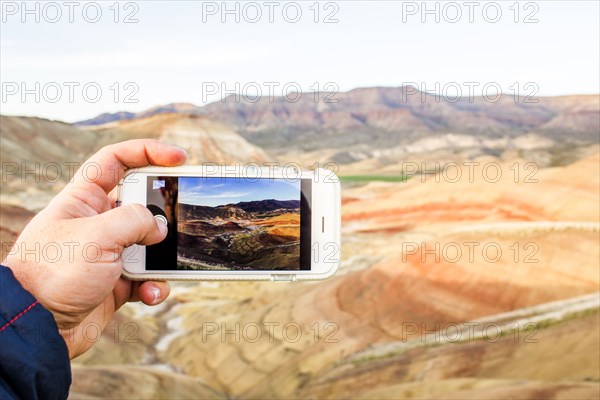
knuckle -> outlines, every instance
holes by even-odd
[[[136,224],[142,224],[146,229],[152,221],[152,213],[147,208],[140,204],[129,204],[129,209],[127,213],[131,215],[132,219],[136,220]]]
[[[130,204],[129,207],[131,211],[131,215],[135,221],[135,224],[140,228],[137,230],[138,236],[136,242],[142,241],[156,226],[152,213],[144,206],[140,204]]]
[[[107,145],[106,145],[99,150],[98,153],[98,154],[107,155],[114,154],[115,151],[117,147],[117,144],[115,143]]]
[[[130,207],[132,213],[135,217],[137,219],[146,222],[144,223],[149,223],[153,222],[153,216],[149,209],[144,206],[140,204],[131,204]]]

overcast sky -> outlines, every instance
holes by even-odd
[[[599,93],[600,47],[599,5],[597,1],[549,1],[521,2],[515,7],[513,1],[479,2],[472,9],[463,2],[428,2],[431,13],[425,15],[420,2],[351,1],[286,3],[282,2],[228,2],[230,14],[224,13],[220,2],[171,1],[121,2],[116,8],[113,1],[102,2],[101,15],[97,14],[96,3],[80,3],[72,9],[57,1],[58,8],[37,2],[27,3],[31,13],[24,13],[21,2],[4,1],[2,5],[0,76],[2,83],[2,114],[39,116],[71,122],[118,110],[139,111],[168,102],[188,102],[199,104],[217,100],[228,91],[241,91],[246,94],[281,95],[297,89],[307,93],[319,89],[343,91],[365,86],[398,86],[411,82],[430,90],[455,94],[457,86],[467,97],[472,86],[478,95],[483,87],[499,88],[506,93],[549,95]],[[23,89],[32,91],[23,98]]]

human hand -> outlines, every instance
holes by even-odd
[[[104,147],[83,164],[71,181],[50,203],[46,208],[36,215],[24,229],[3,264],[11,269],[19,282],[47,309],[52,313],[69,350],[71,359],[87,351],[94,344],[84,337],[84,329],[90,322],[104,329],[117,309],[129,301],[141,301],[148,305],[156,305],[165,300],[170,290],[167,282],[133,282],[121,277],[123,248],[135,244],[150,245],[163,241],[168,230],[164,223],[156,221],[150,211],[142,205],[134,204],[115,207],[116,195],[116,186],[128,168],[135,168],[149,165],[170,166],[181,165],[187,156],[182,149],[153,140],[132,140]]]

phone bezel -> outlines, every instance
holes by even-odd
[[[205,165],[199,166],[164,167],[148,167],[129,170],[119,184],[118,197],[118,204],[138,203],[146,206],[146,184],[148,176],[233,177],[287,179],[311,179],[311,270],[253,271],[191,271],[179,270],[167,271],[145,270],[145,246],[135,245],[128,247],[123,254],[123,275],[134,280],[302,280],[323,279],[334,274],[339,267],[341,252],[340,236],[341,212],[341,194],[339,180],[332,171],[325,169],[318,169],[311,171],[301,171],[296,168],[269,168],[249,166],[226,166]],[[323,221],[327,221],[323,227]]]

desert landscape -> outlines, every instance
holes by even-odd
[[[591,399],[600,397],[600,95],[541,97],[534,103],[520,103],[511,98],[492,104],[476,97],[474,102],[421,101],[427,94],[406,97],[406,88],[371,87],[338,94],[338,103],[266,101],[251,104],[229,100],[200,107],[188,104],[168,104],[140,113],[106,114],[74,125],[31,117],[1,116],[0,157],[12,170],[3,172],[0,223],[4,255],[26,222],[56,194],[70,177],[53,175],[43,165],[80,163],[103,145],[130,138],[151,137],[177,144],[187,149],[190,163],[296,162],[307,168],[330,163],[342,180],[342,263],[337,275],[323,282],[172,282],[172,295],[164,304],[151,308],[135,303],[123,306],[91,351],[74,360],[71,399],[122,398],[405,399]],[[226,244],[237,250],[240,261],[263,256],[248,250],[251,242],[272,245],[297,242],[297,205],[278,205],[258,215],[255,206],[232,204],[217,210],[202,210],[182,203],[179,209],[181,229],[193,240],[202,242],[203,255],[219,260],[217,238],[210,233],[225,215],[236,220],[227,226]],[[21,179],[25,167],[39,162],[38,183]],[[259,227],[250,233],[247,221]]]
[[[260,201],[243,202],[213,207],[178,203],[178,269],[217,270],[253,270],[257,269],[278,270],[292,270],[300,268],[300,200],[280,200],[269,199]]]

